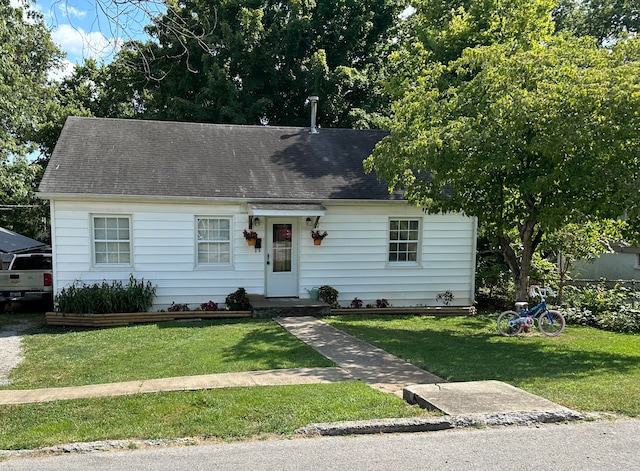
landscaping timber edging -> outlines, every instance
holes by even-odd
[[[142,312],[134,313],[82,314],[51,312],[45,313],[47,325],[83,327],[109,327],[124,326],[134,324],[186,320],[220,319],[235,318],[252,318],[252,311],[226,311],[192,311],[170,312]],[[343,308],[330,310],[331,315],[415,315],[438,316],[468,316],[477,314],[475,307],[390,307],[388,308]]]
[[[45,313],[47,325],[87,327],[100,327],[123,326],[140,323],[148,323],[183,320],[189,320],[239,318],[250,318],[252,315],[251,311],[184,311],[180,312],[149,312],[127,313],[89,314],[78,314],[54,312],[49,312]]]
[[[460,307],[449,307],[451,306],[441,307],[437,306],[433,307],[424,306],[426,307],[413,307],[363,308],[349,308],[331,309],[331,315],[341,315],[345,314],[350,315],[378,314],[381,315],[415,315],[438,316],[470,316],[478,314],[476,308],[472,306]]]

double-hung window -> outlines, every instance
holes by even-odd
[[[418,256],[420,232],[420,219],[390,219],[389,232],[389,242],[388,261],[392,263],[399,262],[407,262],[418,263]]]
[[[93,231],[94,265],[131,265],[131,221],[129,216],[93,216]]]
[[[213,264],[222,265],[227,265],[231,263],[231,218],[198,217],[196,222],[197,226],[197,265],[209,265]]]

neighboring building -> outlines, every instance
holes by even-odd
[[[389,194],[386,185],[364,171],[362,161],[370,155],[376,143],[388,134],[379,130],[323,129],[313,134],[306,128],[225,125],[70,117],[66,122],[39,189],[39,196],[51,201],[51,230],[55,286],[58,291],[77,280],[90,283],[106,280],[128,280],[130,274],[158,285],[155,309],[165,309],[173,302],[195,305],[212,300],[219,303],[239,287],[269,297],[309,297],[309,289],[329,284],[340,292],[339,302],[346,307],[356,296],[368,304],[385,297],[393,306],[437,306],[436,294],[449,290],[454,294],[453,306],[471,305],[474,291],[476,220],[459,214],[426,214],[421,208],[410,206],[399,194]],[[243,229],[257,231],[258,246],[248,246],[243,236]],[[329,234],[320,246],[316,246],[309,233],[315,228]]]
[[[574,265],[571,271],[571,278],[576,279],[585,279],[598,280],[603,278],[610,280],[640,280],[640,247],[624,247],[616,246],[613,253],[608,253],[602,254],[593,261],[577,261]]]

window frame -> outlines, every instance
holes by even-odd
[[[414,266],[420,266],[422,262],[421,258],[422,250],[422,235],[423,219],[419,217],[389,217],[387,231],[386,261],[387,265],[392,267],[397,266],[401,267]],[[409,233],[413,231],[417,231],[417,239],[392,239],[392,231],[396,231],[392,227],[394,222],[408,222],[409,224],[406,230]],[[415,251],[392,251],[390,246],[394,243],[405,243],[410,244],[415,243]],[[391,260],[391,256],[394,252],[397,255],[403,253],[409,254],[411,253],[415,253],[415,260]],[[411,226],[411,222],[417,222],[417,228],[412,230]],[[404,231],[404,229],[399,230]]]
[[[92,266],[95,268],[107,268],[112,267],[116,268],[129,267],[133,267],[133,227],[132,216],[129,214],[91,214],[91,238],[92,260]],[[128,239],[111,239],[107,237],[100,239],[96,238],[96,219],[105,219],[105,229],[107,229],[106,225],[106,221],[110,219],[123,219],[127,220],[128,226]],[[98,251],[96,247],[98,243],[124,243],[125,241],[128,245],[129,262],[111,262],[113,261],[102,262],[98,261]],[[110,252],[106,252],[108,258]],[[119,231],[119,227],[115,228]]]
[[[207,215],[195,216],[195,242],[194,265],[197,268],[227,268],[232,266],[233,260],[233,217],[229,216]],[[215,220],[219,221],[223,220],[228,222],[228,238],[210,239],[200,239],[199,224],[201,220]],[[226,243],[228,246],[228,261],[209,262],[200,262],[199,258],[200,250],[199,251],[200,244],[206,244],[213,243],[222,244]]]

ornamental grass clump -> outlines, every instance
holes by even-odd
[[[71,285],[62,289],[56,297],[57,310],[62,313],[76,314],[87,313],[93,314],[145,312],[151,308],[156,291],[156,287],[152,286],[151,282],[142,280],[138,281],[130,274],[129,283],[125,285],[122,281],[103,282],[90,285],[77,281]]]

